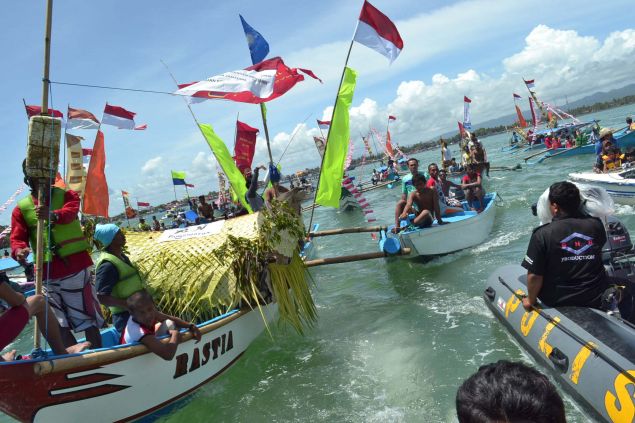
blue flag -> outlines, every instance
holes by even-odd
[[[250,26],[244,19],[240,14],[240,17],[245,34],[250,52],[252,63],[255,64],[260,62],[264,60],[269,52],[269,46],[266,40],[262,36],[262,35]]]

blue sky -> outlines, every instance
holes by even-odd
[[[454,128],[461,113],[463,93],[472,97],[472,122],[489,119],[512,111],[511,90],[526,95],[520,77],[536,78],[538,92],[545,100],[557,102],[566,95],[572,100],[599,90],[615,88],[632,82],[635,42],[630,1],[594,2],[521,2],[482,0],[455,2],[441,1],[377,0],[373,3],[396,23],[404,40],[404,51],[390,67],[384,57],[355,44],[349,65],[358,71],[358,82],[351,114],[353,136],[371,126],[382,129],[388,112],[399,117],[392,127],[394,140],[406,146]],[[173,83],[159,60],[165,61],[180,82],[190,82],[251,65],[239,18],[239,13],[270,42],[271,56],[280,55],[289,66],[311,68],[325,83],[307,79],[283,97],[268,104],[269,127],[276,160],[297,127],[297,134],[282,162],[284,172],[318,165],[318,156],[310,141],[316,133],[315,119],[328,118],[346,52],[362,1],[327,1],[317,2],[277,1],[265,3],[256,1],[211,2],[123,1],[95,2],[67,0],[54,3],[51,80],[163,91],[173,91]],[[101,115],[105,102],[125,107],[137,113],[137,123],[148,123],[148,131],[123,131],[105,126],[108,180],[111,191],[127,190],[141,201],[164,202],[173,198],[169,169],[185,170],[196,194],[217,188],[214,162],[181,99],[169,96],[52,85],[51,106],[65,111],[67,104]],[[0,72],[3,100],[0,106],[3,164],[0,168],[0,202],[9,197],[22,181],[20,166],[26,150],[27,123],[22,103],[40,104],[44,22],[44,1],[29,1],[6,4],[0,17],[1,42],[5,60]],[[193,106],[199,120],[212,124],[231,149],[236,116],[253,126],[262,128],[257,106],[225,102],[208,102]],[[265,161],[265,141],[259,137],[255,165]],[[119,195],[111,196],[111,213],[122,210]],[[81,131],[90,148],[95,131]],[[0,215],[0,222],[7,223],[9,212]],[[356,137],[356,152],[361,153],[361,141]]]

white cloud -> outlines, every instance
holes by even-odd
[[[148,160],[142,167],[141,170],[143,174],[147,174],[156,173],[161,167],[162,169],[163,160],[161,156],[159,156]]]

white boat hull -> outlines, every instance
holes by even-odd
[[[219,375],[238,360],[253,340],[261,334],[265,326],[262,314],[270,323],[277,313],[277,304],[273,303],[262,307],[263,314],[258,309],[232,315],[208,324],[213,325],[207,332],[204,325],[200,325],[203,334],[202,341],[198,343],[191,339],[179,344],[176,356],[168,362],[140,346],[123,346],[70,357],[63,357],[48,361],[33,361],[16,364],[19,368],[0,367],[3,384],[12,381],[12,386],[8,384],[2,403],[2,410],[21,420],[48,422],[75,421],[86,419],[96,422],[129,421],[149,415],[187,395]],[[19,396],[32,398],[24,401],[15,401]],[[94,356],[99,354],[107,358],[96,361]],[[120,357],[124,353],[124,358],[108,360],[108,357]],[[34,375],[37,382],[32,382]]]
[[[493,226],[496,212],[494,203],[495,193],[491,193],[492,198],[483,212],[468,218],[456,221],[451,216],[443,219],[449,223],[445,225],[438,225],[435,220],[432,227],[399,234],[399,239],[402,246],[411,248],[413,253],[420,256],[433,256],[451,253],[475,246],[480,244],[488,238]]]
[[[602,174],[598,174],[591,172],[569,174],[569,180],[588,185],[604,188],[607,192],[617,203],[627,205],[635,205],[635,178],[625,178],[621,176],[625,172]]]

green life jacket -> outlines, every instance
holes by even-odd
[[[44,255],[44,262],[50,262],[53,255],[64,258],[76,253],[89,250],[89,245],[83,233],[79,220],[76,217],[73,221],[67,224],[56,223],[51,225],[51,235],[52,241],[49,243],[47,230],[43,232]],[[30,195],[18,201],[18,206],[27,225],[29,232],[29,238],[32,249],[35,250],[37,242],[37,224],[38,220],[35,211],[35,207],[32,196]],[[64,199],[66,191],[53,186],[49,206],[50,210],[57,210],[62,208],[64,204]]]
[[[105,261],[113,264],[117,270],[119,276],[119,280],[115,285],[110,295],[113,297],[120,299],[125,300],[131,295],[144,289],[142,280],[137,269],[114,255],[104,251],[102,251],[97,264],[96,269]],[[114,306],[108,306],[112,314],[120,313],[126,311],[125,308]]]

